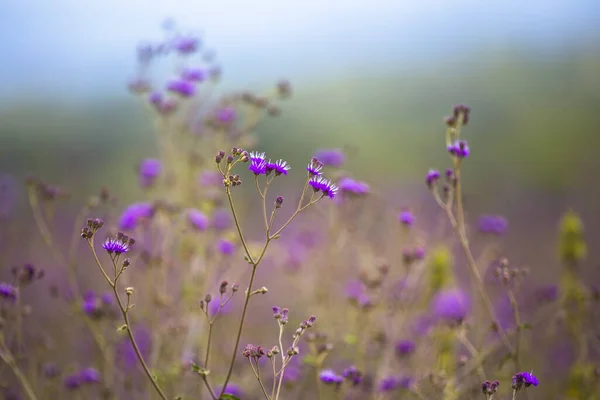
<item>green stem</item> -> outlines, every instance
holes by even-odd
[[[522,331],[520,313],[519,314],[518,304],[514,294],[511,288],[509,288],[508,293],[510,301],[514,316],[516,327],[516,341],[513,356],[515,367],[517,371],[521,371],[520,355],[521,341]]]

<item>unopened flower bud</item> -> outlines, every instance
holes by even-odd
[[[207,304],[208,303],[212,300],[212,296],[210,294],[206,294],[204,300]]]
[[[234,283],[231,288],[232,292],[237,292],[239,289],[239,284],[235,283]]]
[[[127,286],[126,291],[127,296],[131,296],[134,292],[134,288],[132,287],[128,287]]]
[[[276,199],[275,204],[275,208],[277,209],[281,208],[282,204],[283,204],[284,198],[282,196],[278,196]]]
[[[222,294],[226,293],[227,289],[228,283],[227,281],[222,281],[219,288],[219,293]]]

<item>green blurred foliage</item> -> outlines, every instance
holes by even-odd
[[[560,192],[572,187],[584,187],[587,183],[587,171],[600,167],[596,153],[600,140],[597,130],[600,125],[600,57],[599,46],[572,49],[571,54],[537,54],[531,49],[524,51],[491,49],[446,61],[442,60],[423,70],[401,65],[395,72],[374,75],[374,70],[296,85],[291,100],[283,105],[283,116],[264,121],[258,128],[262,148],[290,161],[294,165],[303,165],[310,154],[318,147],[346,147],[351,149],[349,169],[365,179],[421,182],[425,170],[431,167],[443,168],[448,166],[444,147],[439,145],[444,133],[442,118],[451,112],[452,104],[463,102],[472,106],[472,120],[464,130],[464,137],[469,141],[472,153],[469,163],[469,182],[483,191],[495,189],[490,176]],[[56,179],[66,174],[84,189],[95,190],[102,183],[109,182],[128,197],[137,195],[132,183],[135,163],[144,157],[155,154],[152,122],[137,99],[123,97],[90,99],[74,104],[60,104],[60,96],[55,104],[18,101],[0,110],[1,169],[10,172],[43,172]],[[96,178],[90,180],[90,171]]]

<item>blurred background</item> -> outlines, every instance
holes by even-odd
[[[156,155],[152,126],[138,100],[126,90],[136,71],[135,47],[141,42],[161,40],[160,24],[169,17],[185,30],[201,34],[207,47],[214,48],[224,72],[219,90],[268,89],[282,77],[291,81],[294,93],[279,118],[265,120],[257,129],[261,149],[272,150],[295,165],[302,164],[319,147],[350,147],[348,168],[357,178],[402,191],[416,191],[416,199],[431,203],[421,182],[429,167],[444,168],[449,165],[443,142],[443,117],[451,112],[451,105],[462,102],[472,107],[471,121],[464,132],[473,152],[466,167],[466,194],[472,219],[483,213],[505,214],[511,222],[513,247],[520,261],[539,264],[538,246],[553,243],[559,214],[572,207],[582,214],[592,236],[597,237],[600,193],[596,172],[600,170],[600,4],[595,0],[478,1],[474,0],[435,1],[373,0],[368,1],[308,0],[302,2],[222,0],[212,2],[181,0],[30,1],[4,0],[0,4],[0,36],[2,40],[2,61],[0,65],[0,165],[3,206],[26,207],[20,185],[28,172],[71,189],[76,199],[82,200],[107,182],[124,203],[138,199],[141,193],[135,184],[135,164],[143,157]],[[153,72],[168,75],[171,65]],[[522,246],[522,238],[533,238],[529,246]],[[544,262],[552,262],[555,254],[549,254]]]

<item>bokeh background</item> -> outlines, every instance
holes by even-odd
[[[472,121],[464,132],[474,152],[467,166],[466,193],[471,220],[483,213],[507,214],[511,222],[510,246],[524,264],[553,264],[554,253],[540,261],[539,248],[553,243],[555,222],[563,211],[574,207],[588,223],[588,234],[596,238],[594,222],[599,220],[597,172],[600,168],[600,5],[594,0],[475,1],[405,1],[401,0],[280,2],[274,0],[168,1],[30,1],[4,0],[0,5],[0,36],[2,40],[2,61],[0,65],[0,166],[4,207],[24,205],[20,184],[29,172],[45,180],[68,186],[81,202],[106,182],[125,204],[139,198],[134,166],[141,158],[156,154],[152,123],[138,101],[127,90],[127,81],[135,76],[135,48],[141,41],[161,39],[160,23],[170,17],[186,30],[202,34],[206,45],[215,49],[224,71],[220,90],[265,89],[282,77],[291,81],[295,92],[280,118],[270,119],[258,127],[260,145],[298,166],[318,147],[351,148],[348,168],[357,178],[415,195],[416,201],[430,203],[422,184],[425,171],[430,167],[445,168],[447,160],[441,141],[444,130],[442,118],[454,103],[463,102],[472,106]],[[153,72],[167,76],[172,66],[167,63]]]

